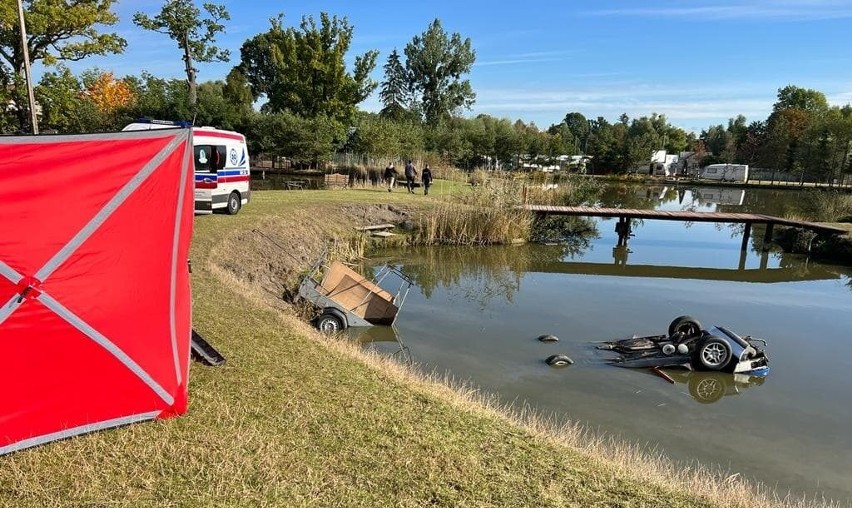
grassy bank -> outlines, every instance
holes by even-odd
[[[425,379],[389,361],[364,354],[343,342],[319,336],[280,297],[332,237],[351,237],[352,226],[395,217],[414,221],[421,208],[441,205],[438,199],[374,190],[262,192],[236,217],[217,215],[197,218],[193,250],[194,326],[229,358],[225,367],[209,368],[193,364],[190,376],[190,411],[183,417],[92,434],[0,457],[0,506],[76,506],[630,506],[706,507],[715,506],[805,506],[809,503],[776,502],[735,476],[720,477],[692,468],[679,468],[569,426],[557,428],[532,414],[506,411],[473,389],[442,380]]]

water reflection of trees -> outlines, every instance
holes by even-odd
[[[439,247],[415,248],[383,252],[380,260],[397,266],[413,280],[427,298],[431,297],[437,287],[457,293],[463,298],[477,303],[484,309],[493,299],[501,299],[511,303],[515,293],[519,290],[522,277],[534,265],[543,261],[557,261],[577,247],[573,245],[521,245],[497,247]]]
[[[582,253],[590,246],[591,240],[601,238],[595,221],[585,217],[581,217],[557,215],[539,216],[533,223],[531,234],[531,240],[540,243],[560,243],[564,249],[564,254],[572,258]]]
[[[598,195],[596,204],[605,207],[639,209],[652,209],[660,202],[660,193],[663,188],[656,188],[648,186],[633,185],[627,184],[612,184],[603,188]]]

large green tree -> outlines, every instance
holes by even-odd
[[[275,156],[285,156],[293,160],[296,164],[313,168],[318,168],[321,162],[327,160],[333,152],[337,142],[346,134],[336,120],[323,116],[307,118],[289,112],[265,113],[254,114],[247,133],[252,143],[250,147],[254,154],[265,154]]]
[[[571,112],[566,115],[563,121],[563,123],[567,129],[571,132],[578,145],[576,148],[584,152],[587,150],[588,141],[591,131],[590,123],[582,113],[576,112]]]
[[[383,106],[380,112],[381,116],[392,119],[398,120],[406,118],[410,119],[413,106],[413,92],[411,88],[411,81],[396,49],[394,49],[389,56],[383,68],[385,77],[381,84],[379,96]]]
[[[289,112],[306,118],[323,117],[333,119],[346,125],[354,120],[357,105],[369,96],[378,84],[369,77],[376,64],[378,51],[370,51],[355,57],[353,72],[347,72],[345,58],[350,47],[354,29],[346,19],[321,13],[319,27],[311,16],[303,17],[299,28],[283,27],[283,15],[271,19],[271,29],[246,41],[241,48],[242,59],[238,69],[247,79],[255,98],[266,97],[267,101],[263,109],[268,112]]]
[[[135,103],[125,111],[126,119],[129,123],[140,117],[145,117],[168,120],[181,120],[191,118],[191,114],[187,98],[188,92],[185,80],[159,78],[144,71],[141,76],[130,76],[125,79],[136,97]]]
[[[618,123],[610,124],[605,118],[600,117],[589,122],[590,130],[587,153],[593,157],[590,162],[592,173],[609,173],[629,169],[626,165],[625,158],[627,151],[627,134],[629,119],[626,115],[620,115]]]
[[[27,31],[26,46],[31,64],[37,61],[52,64],[58,61],[78,61],[92,55],[102,55],[122,52],[127,42],[115,33],[100,33],[98,27],[114,25],[119,19],[111,10],[114,0],[24,0],[25,23]],[[15,88],[12,98],[18,106],[28,103],[23,85],[25,64],[24,47],[21,42],[17,6],[15,1],[5,0],[0,3],[0,77],[5,79],[0,85]],[[23,132],[28,130],[28,108],[17,107],[18,124]]]
[[[789,85],[778,90],[777,100],[773,107],[773,111],[767,120],[768,157],[768,161],[774,168],[782,168],[789,172],[798,172],[803,182],[807,168],[803,163],[805,159],[811,159],[810,154],[802,151],[801,137],[828,111],[827,99],[820,91]]]
[[[799,156],[809,175],[823,181],[831,182],[842,177],[843,173],[849,170],[850,149],[852,144],[852,111],[848,106],[844,108],[834,107],[827,109],[824,114],[815,119],[803,133],[800,139],[801,147]]]
[[[393,159],[400,159],[424,152],[422,126],[418,123],[394,120],[372,113],[360,112],[357,118],[355,128],[350,137],[345,148],[351,152]]]
[[[435,19],[423,33],[414,37],[405,47],[406,65],[412,89],[418,94],[425,120],[431,124],[436,124],[449,118],[461,110],[470,108],[475,100],[475,94],[468,80],[462,77],[469,73],[476,58],[469,38],[462,39],[460,34],[454,33],[450,36],[444,31],[439,20]]]
[[[828,105],[825,95],[821,92],[811,89],[807,89],[793,85],[789,85],[778,90],[776,103],[773,106],[773,112],[776,112],[793,108],[802,110],[814,114],[820,114],[828,110]]]
[[[709,127],[706,131],[702,131],[700,138],[703,140],[706,147],[711,153],[712,157],[703,163],[708,164],[716,162],[723,163],[730,163],[735,162],[735,142],[733,134],[721,124],[720,124]]]
[[[229,61],[229,51],[218,48],[215,44],[216,35],[226,30],[222,22],[231,19],[224,5],[208,3],[202,4],[208,17],[202,17],[201,11],[192,0],[167,0],[158,15],[152,17],[142,12],[137,12],[133,18],[134,23],[142,28],[167,35],[176,42],[183,54],[182,59],[184,63],[188,87],[188,98],[190,109],[194,112],[197,106],[197,88],[196,77],[198,70],[195,66],[196,62]]]
[[[58,66],[57,70],[47,72],[43,75],[35,89],[36,100],[42,105],[42,117],[40,121],[42,132],[55,131],[61,133],[82,133],[91,132],[98,129],[101,120],[99,111],[91,101],[87,100],[81,80],[72,74],[66,66]]]

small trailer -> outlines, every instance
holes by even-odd
[[[700,179],[734,182],[748,182],[749,178],[749,166],[745,164],[713,164],[705,167],[700,173]]]
[[[349,327],[358,327],[393,324],[412,284],[411,279],[399,270],[387,264],[378,270],[373,280],[369,280],[338,261],[328,262],[323,254],[305,277],[299,287],[298,298],[309,301],[320,310],[315,322],[317,328],[326,333],[333,333]],[[384,284],[398,284],[395,295],[380,286]]]

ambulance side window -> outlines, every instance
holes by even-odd
[[[194,163],[196,172],[209,172],[214,169],[213,163],[215,155],[214,154],[213,147],[209,145],[196,145],[194,148]]]
[[[215,169],[220,170],[225,168],[227,159],[227,147],[223,145],[218,145],[212,148],[215,148],[214,165]]]

